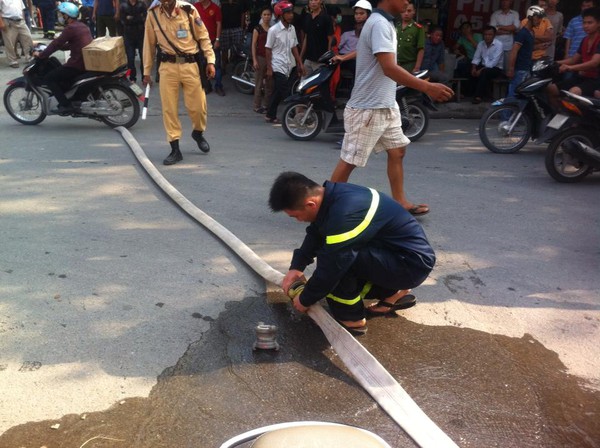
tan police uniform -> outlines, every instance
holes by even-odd
[[[159,71],[160,81],[160,93],[163,111],[163,122],[169,143],[181,139],[182,129],[178,114],[179,86],[183,86],[184,102],[195,131],[204,132],[207,121],[207,107],[205,94],[201,85],[198,65],[195,56],[200,48],[209,64],[215,64],[215,56],[207,30],[195,8],[189,3],[177,0],[171,15],[156,0],[149,9],[145,26],[143,57],[144,61],[144,76],[150,76],[156,53],[156,46],[159,45],[162,55]],[[171,44],[177,48],[177,53]],[[166,38],[160,28],[165,32]],[[156,15],[156,21],[152,10]]]

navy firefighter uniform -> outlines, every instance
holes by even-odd
[[[317,265],[313,274],[307,283],[300,297],[301,304],[307,307],[326,297],[335,319],[356,321],[365,317],[364,299],[385,299],[400,290],[413,288],[421,284],[433,269],[435,262],[435,254],[420,224],[397,202],[388,196],[373,189],[346,183],[336,183],[325,181],[323,201],[315,220],[306,228],[306,235],[301,247],[294,251],[290,269],[302,271],[317,258]]]

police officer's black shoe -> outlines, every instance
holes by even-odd
[[[210,151],[210,147],[208,143],[204,137],[202,131],[200,131],[194,130],[191,135],[193,139],[197,142],[198,146],[198,147],[202,152],[207,153]]]
[[[179,148],[179,140],[175,140],[170,142],[171,147],[172,151],[171,152],[163,162],[164,165],[172,165],[182,160],[183,158]]]

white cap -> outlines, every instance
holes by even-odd
[[[359,7],[358,8],[364,9],[370,11],[372,11],[372,7],[371,3],[367,0],[358,0],[354,6],[353,5],[352,9]]]

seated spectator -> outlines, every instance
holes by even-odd
[[[462,22],[459,29],[460,35],[454,47],[454,53],[460,58],[464,58],[469,66],[470,71],[470,65],[475,53],[477,46],[483,39],[482,35],[479,33],[473,33],[471,22]]]
[[[356,49],[362,28],[372,11],[372,7],[368,0],[358,0],[354,6],[353,5],[355,25],[353,30],[342,33],[338,48],[339,54],[334,57],[333,62],[342,62],[342,69],[346,69],[351,71],[354,75],[355,69]]]
[[[443,32],[442,27],[434,26],[431,30],[430,36],[426,39],[423,60],[421,66],[421,70],[429,70],[428,75],[431,82],[440,82],[444,83],[448,81],[449,77],[445,72],[445,48],[443,40]]]
[[[537,25],[534,25],[533,29],[534,37],[534,47],[532,55],[532,59],[536,61],[544,57],[548,56],[548,51],[552,45],[554,37],[554,31],[553,26],[546,16],[544,6],[539,5],[544,11],[543,15]],[[527,19],[523,19],[521,22],[521,26],[525,28]],[[545,5],[545,1],[542,0],[542,4]]]
[[[478,44],[472,60],[471,76],[477,80],[473,104],[479,104],[485,95],[486,91],[492,80],[502,75],[504,57],[504,53],[502,43],[496,37],[496,29],[492,26],[486,26],[483,31],[483,41]]]
[[[579,95],[590,96],[594,96],[596,90],[600,89],[600,8],[589,8],[582,12],[583,25],[586,35],[576,53],[571,57],[558,61],[560,73],[572,72],[573,76],[556,84],[550,84],[549,90],[553,98],[553,104],[557,105],[557,99],[559,94],[559,90],[566,90]]]
[[[505,69],[506,75],[510,80],[507,97],[514,97],[517,87],[530,76],[531,70],[533,65],[532,58],[534,43],[533,29],[541,20],[545,14],[543,9],[538,6],[530,6],[527,11],[527,19],[524,26],[518,31],[514,38],[514,43],[508,59],[507,65]]]

